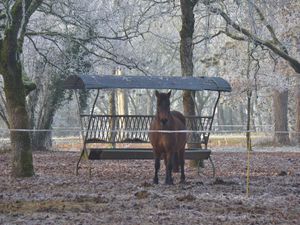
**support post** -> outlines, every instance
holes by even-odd
[[[84,156],[88,157],[88,153],[86,147],[86,140],[87,140],[91,125],[92,118],[94,114],[94,110],[96,105],[96,103],[98,99],[100,91],[101,90],[97,89],[97,93],[93,104],[91,112],[89,117],[88,124],[87,129],[86,127],[85,135],[81,134],[84,136],[83,143],[83,147],[81,151],[81,154],[76,166],[76,175],[78,175],[79,165],[82,158]],[[89,163],[89,172],[91,176],[91,168]],[[82,132],[84,132],[83,128],[82,127]],[[81,125],[83,126],[82,122]]]

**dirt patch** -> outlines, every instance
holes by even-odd
[[[164,170],[163,166],[159,176],[160,184],[156,185],[152,184],[154,164],[151,160],[140,161],[136,160],[126,161],[92,161],[83,163],[78,177],[74,175],[76,162],[79,156],[79,152],[36,152],[34,155],[35,177],[20,179],[14,179],[10,177],[10,154],[6,153],[0,155],[0,224],[298,224],[300,219],[300,153],[284,153],[280,152],[272,153],[253,153],[251,159],[250,196],[246,198],[246,153],[223,153],[219,152],[212,155],[216,168],[216,178],[210,177],[210,164],[206,162],[204,172],[199,176],[196,168],[191,167],[186,163],[187,184],[179,184],[180,174],[174,174],[174,186],[164,185]],[[91,167],[92,175],[90,178],[87,170]]]

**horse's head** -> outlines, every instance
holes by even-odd
[[[170,91],[167,93],[161,93],[157,91],[155,91],[155,94],[157,98],[157,115],[161,125],[163,126],[167,124],[167,123],[170,118],[170,99],[171,91]]]

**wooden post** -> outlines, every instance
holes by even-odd
[[[115,98],[116,94],[114,89],[112,89],[109,98],[109,115],[111,115],[110,126],[110,133],[111,131],[110,137],[110,141],[112,144],[112,148],[115,148],[116,146],[115,139],[116,135],[115,131],[116,127],[115,119],[116,111],[116,100]],[[113,73],[114,75],[116,72],[116,70],[114,70]]]
[[[127,115],[128,113],[127,103],[126,92],[123,90],[117,90],[117,101],[118,115]],[[119,76],[123,75],[122,70],[119,68],[118,67],[115,71],[115,75]]]
[[[126,91],[123,89],[119,89],[116,91],[117,105],[117,114],[120,115],[128,115],[128,111],[127,96]],[[127,129],[126,120],[124,117],[119,117],[119,120],[116,125],[118,126],[118,129]],[[127,132],[123,132],[119,131],[119,138],[122,139],[126,139],[128,135]],[[118,67],[115,71],[115,75],[118,76],[122,76],[123,74],[121,69],[119,68]]]

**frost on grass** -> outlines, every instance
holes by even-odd
[[[246,154],[239,152],[216,152],[212,156],[216,166],[216,178],[211,178],[205,173],[199,176],[196,169],[190,167],[187,161],[186,166],[186,172],[187,180],[186,184],[179,184],[179,174],[174,175],[175,186],[167,186],[163,184],[165,171],[163,164],[160,173],[160,184],[156,185],[152,184],[154,162],[150,160],[140,161],[91,161],[92,177],[88,177],[88,164],[83,162],[79,177],[74,175],[75,166],[79,153],[67,152],[35,152],[34,160],[36,175],[31,178],[13,180],[9,174],[10,157],[8,153],[0,154],[0,224],[7,224],[168,224],[297,224],[300,219],[300,152],[253,152],[251,160],[250,196],[246,198]]]

